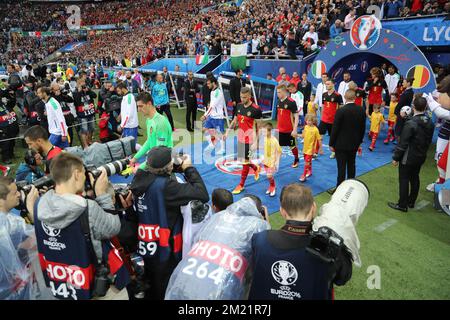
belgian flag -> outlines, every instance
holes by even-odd
[[[430,72],[428,68],[422,65],[417,65],[413,67],[407,72],[407,78],[414,78],[414,80],[412,86],[414,89],[418,89],[422,88],[427,85],[430,79]]]

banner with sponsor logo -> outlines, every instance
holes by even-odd
[[[433,18],[425,18],[411,19],[387,21],[383,21],[382,24],[383,28],[392,30],[402,35],[418,46],[448,46],[450,42],[450,20],[444,17],[437,17]]]

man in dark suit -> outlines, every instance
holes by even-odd
[[[406,121],[398,144],[392,156],[392,164],[399,167],[399,199],[397,203],[391,202],[387,202],[390,208],[404,212],[408,212],[408,208],[414,208],[419,193],[420,185],[420,180],[419,176],[420,170],[427,157],[427,152],[432,141],[434,129],[434,125],[432,121],[425,112],[427,107],[427,103],[426,99],[422,97],[414,98],[413,117]]]
[[[335,152],[335,156],[338,170],[337,183],[338,187],[346,178],[351,179],[355,177],[356,173],[355,160],[357,151],[364,138],[366,119],[365,110],[354,103],[356,96],[355,91],[348,89],[345,94],[346,105],[337,110],[330,138],[329,144],[331,151]],[[333,191],[328,192],[332,193]]]
[[[243,69],[238,69],[236,72],[236,77],[231,80],[229,86],[230,94],[233,106],[233,113],[232,117],[234,118],[234,117],[236,113],[236,106],[241,102],[240,97],[240,92],[242,87],[245,87],[245,79],[242,78],[243,73]]]
[[[414,94],[412,87],[412,83],[414,82],[414,78],[404,78],[402,85],[404,90],[400,97],[397,105],[394,112],[397,117],[397,120],[395,128],[395,136],[400,138],[403,127],[406,120],[406,115],[401,111],[402,107],[407,106],[411,106],[413,100]]]
[[[184,83],[184,99],[187,107],[186,116],[186,127],[188,131],[193,132],[196,119],[197,109],[197,102],[196,93],[200,92],[197,85],[194,81],[193,72],[189,70],[188,77]]]
[[[311,84],[307,79],[307,74],[305,71],[302,75],[302,79],[297,85],[297,90],[300,91],[303,95],[304,99],[304,103],[303,110],[307,111],[307,105],[310,100],[311,93],[312,89],[312,85]]]

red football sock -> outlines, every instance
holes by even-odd
[[[257,170],[257,166],[251,162],[248,163],[249,168],[253,169],[254,172],[258,171]]]
[[[299,161],[299,156],[298,149],[297,147],[293,147],[292,150],[293,156],[294,154],[295,161]]]
[[[250,168],[249,164],[243,164],[243,168],[242,169],[240,185],[243,187],[245,184],[245,182],[247,178],[249,171]]]
[[[273,187],[274,189],[275,185],[275,181],[273,177],[271,178],[269,178],[270,186],[271,187]]]

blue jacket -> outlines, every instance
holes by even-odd
[[[387,18],[391,18],[398,17],[399,15],[399,10],[402,6],[402,5],[399,1],[395,0],[394,2],[389,2],[385,3],[385,5],[387,9]]]
[[[36,180],[44,176],[44,172],[38,167],[34,170],[28,165],[22,162],[16,172],[16,181],[26,181],[30,184]]]
[[[162,105],[170,104],[169,103],[169,98],[168,91],[167,87],[165,83],[156,83],[153,87],[151,92],[153,99],[154,105],[158,107]]]
[[[342,31],[342,28],[336,28],[335,24],[333,24],[330,28],[330,38],[334,38],[339,35]]]

